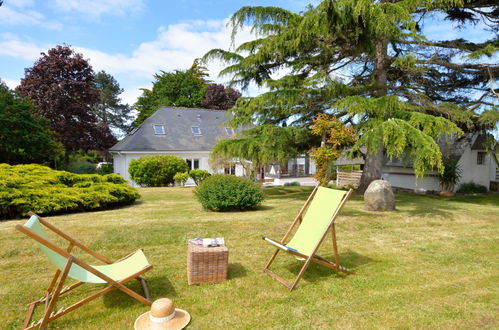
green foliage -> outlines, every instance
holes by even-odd
[[[196,185],[198,185],[205,179],[211,175],[208,171],[199,169],[194,169],[189,172],[189,176],[193,179]]]
[[[143,89],[143,94],[140,96],[135,104],[135,108],[139,113],[134,125],[137,126],[154,113],[160,106],[169,106],[195,108],[201,108],[207,84],[205,80],[202,71],[199,66],[193,66],[193,68],[184,71],[178,70],[171,72],[166,72],[162,71],[154,76],[155,79],[152,90]]]
[[[492,57],[495,53],[499,52],[499,48],[495,45],[491,44],[485,44],[487,45],[483,48],[473,52],[468,55],[468,58],[473,60],[477,60],[481,58],[483,56]]]
[[[453,191],[454,187],[458,183],[461,176],[462,171],[458,163],[458,160],[452,159],[444,159],[444,168],[443,172],[439,176],[440,184],[443,190]]]
[[[484,186],[473,182],[468,182],[470,183],[464,183],[460,185],[458,190],[456,191],[459,193],[471,194],[474,193],[487,193],[487,187]]]
[[[364,169],[363,186],[367,187],[368,181],[379,177],[384,147],[389,157],[407,157],[414,163],[417,176],[422,176],[432,169],[443,170],[440,150],[434,141],[439,136],[494,129],[498,121],[496,95],[488,88],[490,76],[497,77],[499,72],[496,65],[478,59],[496,53],[498,45],[496,36],[490,32],[497,28],[496,12],[493,2],[480,3],[457,0],[420,1],[322,0],[297,13],[274,7],[243,7],[233,14],[230,20],[233,37],[247,24],[259,38],[246,42],[231,50],[212,49],[204,57],[204,61],[217,60],[226,64],[220,75],[230,78],[232,85],[247,88],[252,84],[266,87],[268,91],[257,96],[240,98],[232,110],[234,114],[233,124],[275,125],[282,123],[308,129],[319,113],[335,115],[342,122],[357,125],[359,138],[355,148],[358,152],[361,146],[368,149],[366,165]],[[475,24],[481,19],[491,22],[491,31],[482,30],[480,43],[460,39],[452,40],[429,40],[418,26],[425,16],[444,12],[433,18],[457,21],[458,25]],[[310,136],[302,152],[318,146],[318,139]],[[462,57],[471,53],[476,62]]]
[[[186,161],[181,158],[171,155],[156,155],[152,156],[147,156],[132,160],[129,164],[129,172],[132,179],[138,184],[144,186],[156,187],[167,186],[174,183],[174,175],[179,172],[185,172],[189,170]]]
[[[133,109],[128,104],[123,104],[119,96],[124,91],[112,75],[107,73],[104,71],[100,71],[94,75],[94,83],[95,87],[100,93],[98,102],[94,107],[94,111],[100,123],[102,123],[116,130],[119,130],[121,134],[126,133],[130,128],[130,122],[133,117],[131,113]]]
[[[333,172],[331,171],[333,162],[338,159],[341,153],[344,148],[353,144],[356,140],[355,129],[351,126],[347,127],[340,121],[336,117],[325,114],[319,114],[316,119],[315,118],[311,130],[312,134],[321,137],[322,142],[320,147],[311,149],[310,152],[314,159],[316,164],[317,170],[314,176],[321,184],[322,186],[326,186],[333,177]]]
[[[66,170],[69,172],[80,174],[93,174],[97,173],[96,165],[87,161],[83,160],[78,160],[80,161],[73,161],[68,164]]]
[[[223,164],[236,159],[245,169],[246,176],[254,177],[259,168],[274,161],[284,162],[289,158],[300,154],[304,148],[303,144],[307,141],[309,133],[306,129],[295,127],[284,127],[269,125],[265,125],[252,128],[239,133],[236,137],[229,139],[221,139],[214,147],[211,151],[210,158],[211,165]]]
[[[80,175],[64,171],[56,171],[44,166],[36,165],[20,165],[12,166],[5,164],[0,164],[0,218],[12,218],[26,215],[30,210],[40,214],[45,214],[103,209],[120,205],[131,204],[140,197],[137,190],[129,186],[127,182],[118,174],[101,175],[89,174]]]
[[[195,193],[200,203],[206,208],[215,211],[246,210],[256,208],[264,199],[264,195],[259,185],[247,179],[230,175],[214,175],[207,178],[196,188]]]
[[[173,178],[176,184],[184,186],[187,181],[189,177],[189,173],[187,172],[179,172],[175,174]]]
[[[113,165],[114,164],[108,163],[102,163],[104,164],[100,164],[100,168],[97,168],[97,173],[100,174],[104,175],[105,174],[112,174],[114,170]]]
[[[62,147],[54,140],[54,134],[50,131],[47,119],[38,117],[33,114],[34,106],[26,100],[20,99],[0,80],[0,162],[12,164],[29,163],[45,163],[56,158]]]
[[[292,181],[294,182],[288,182],[284,183],[284,186],[301,186],[300,182],[296,181]]]

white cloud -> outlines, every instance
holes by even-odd
[[[68,12],[77,12],[86,16],[94,19],[106,14],[119,16],[123,16],[130,13],[138,12],[144,8],[144,0],[129,0],[125,1],[121,0],[53,0],[52,3],[54,8]]]
[[[32,43],[19,40],[11,36],[5,37],[4,35],[1,41],[0,39],[0,55],[12,57],[19,59],[30,60],[35,60],[40,57],[40,53],[48,49],[36,45]]]
[[[128,104],[132,105],[136,102],[138,97],[143,94],[141,88],[145,88],[149,89],[153,87],[151,86],[131,86],[133,87],[126,88],[122,94],[120,96],[122,102]]]
[[[39,26],[51,30],[62,30],[62,24],[58,22],[46,19],[46,17],[41,13],[33,10],[21,9],[17,10],[5,5],[0,11],[0,25],[7,25],[30,26]]]
[[[144,42],[139,45],[128,54],[120,53],[107,53],[100,50],[75,46],[74,49],[88,59],[95,72],[103,70],[115,76],[125,91],[121,97],[125,103],[133,104],[141,93],[139,88],[144,87],[149,88],[154,74],[160,71],[171,71],[177,69],[186,69],[190,67],[195,59],[201,57],[208,51],[214,48],[229,49],[231,42],[230,33],[225,20],[212,20],[202,21],[198,20],[171,25],[159,28],[157,36],[155,40]],[[0,34],[0,55],[30,60],[35,60],[39,58],[42,51],[46,52],[52,45],[41,46],[28,41],[22,41],[9,34]],[[215,62],[208,65],[211,80],[218,82],[224,82],[217,78],[218,73],[223,65]],[[236,44],[254,39],[249,30],[243,30],[238,36]]]
[[[18,86],[20,82],[19,80],[15,80],[6,78],[0,78],[10,89],[14,89]]]
[[[196,21],[160,27],[156,40],[141,43],[130,55],[122,54],[110,54],[97,50],[80,47],[74,47],[77,51],[83,53],[85,58],[89,58],[91,63],[95,70],[104,70],[113,74],[127,74],[137,77],[147,77],[151,79],[153,75],[161,70],[168,71],[176,69],[185,69],[191,66],[195,58],[201,57],[208,51],[214,48],[228,49],[231,43],[230,32],[225,26],[225,21]],[[252,39],[251,33],[244,30],[239,34],[237,42],[243,42]],[[209,66],[213,79],[215,79],[220,67],[214,63]]]

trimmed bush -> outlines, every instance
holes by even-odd
[[[67,171],[72,173],[83,174],[93,174],[97,173],[97,170],[95,164],[89,162],[84,160],[77,160],[79,161],[74,161],[69,163],[67,167]]]
[[[247,179],[230,175],[214,175],[207,178],[196,188],[195,193],[199,201],[205,208],[216,211],[242,210],[253,209],[257,207],[264,199],[264,195],[259,185]]]
[[[194,169],[189,172],[189,176],[194,180],[195,184],[199,186],[200,183],[205,179],[211,175],[208,171],[203,170],[199,169]]]
[[[114,171],[113,164],[105,163],[103,165],[102,163],[98,169],[97,167],[97,173],[102,175],[114,173],[112,172]]]
[[[187,181],[189,177],[189,173],[185,172],[179,172],[174,175],[175,184],[184,186]]]
[[[0,218],[13,218],[26,215],[30,210],[40,214],[44,214],[101,209],[122,205],[131,204],[140,197],[137,189],[130,187],[126,181],[118,174],[99,175],[95,174],[76,174],[64,171],[57,171],[41,165],[20,165],[12,166],[5,164],[0,164]]]
[[[288,182],[284,183],[284,186],[301,186],[300,182],[294,181],[292,182]]]
[[[156,187],[167,186],[174,183],[174,175],[179,172],[186,172],[190,169],[184,159],[171,155],[155,155],[153,156],[147,156],[132,160],[129,165],[129,172],[132,179],[138,184],[142,186]]]
[[[464,183],[460,185],[458,190],[456,191],[459,193],[464,193],[468,194],[475,193],[487,193],[487,189],[485,186],[472,182],[468,182],[470,183]]]

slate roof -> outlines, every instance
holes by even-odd
[[[489,139],[493,139],[493,137],[491,134],[487,134],[481,133],[483,134],[478,135],[473,144],[471,147],[472,150],[486,150],[487,148],[486,146],[488,138]]]
[[[144,121],[137,129],[113,146],[109,151],[210,151],[220,138],[227,138],[232,137],[225,131],[226,122],[231,119],[228,112],[217,110],[165,107],[161,107],[151,116]],[[154,131],[154,125],[164,125],[165,135],[157,135]],[[190,129],[194,126],[201,128],[201,135],[195,135]]]

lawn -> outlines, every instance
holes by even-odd
[[[217,213],[204,211],[195,200],[191,188],[141,188],[142,199],[135,205],[114,210],[47,217],[49,221],[97,251],[115,260],[141,247],[155,268],[145,275],[154,298],[171,297],[177,306],[191,312],[190,329],[265,328],[423,328],[442,329],[499,328],[499,195],[447,198],[402,194],[396,194],[397,211],[378,213],[363,211],[361,198],[354,195],[337,220],[338,245],[343,264],[354,271],[355,275],[343,275],[315,264],[311,265],[296,289],[291,292],[261,271],[274,249],[260,239],[263,234],[277,239],[281,237],[311,191],[310,187],[265,188],[268,198],[258,211]],[[51,265],[43,258],[32,241],[13,228],[25,220],[0,222],[1,242],[0,324],[2,329],[19,328],[26,312],[27,303],[41,296],[53,272]],[[90,329],[130,329],[136,317],[149,308],[116,290],[51,323],[51,328]],[[186,271],[186,239],[194,237],[224,237],[229,247],[229,279],[223,283],[188,287]],[[272,270],[290,280],[298,271],[302,263],[288,255],[280,254]],[[65,299],[57,306],[62,307],[102,286],[82,286],[71,299]],[[329,238],[321,249],[321,255],[332,256]],[[139,282],[133,281],[126,286],[140,290]]]

